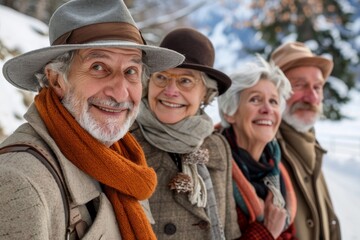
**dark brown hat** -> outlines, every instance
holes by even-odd
[[[207,37],[196,30],[189,28],[179,28],[168,33],[161,42],[160,47],[167,48],[175,51],[184,55],[186,60],[180,65],[176,68],[187,68],[196,70],[204,72],[206,74],[211,78],[217,81],[219,94],[220,95],[226,91],[230,87],[231,83],[231,79],[224,73],[220,71],[213,68],[215,56],[215,51],[213,46],[211,42]]]

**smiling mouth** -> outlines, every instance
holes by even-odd
[[[272,126],[273,124],[274,123],[270,120],[260,120],[256,121],[253,121],[255,124],[268,126]]]
[[[159,100],[160,103],[168,107],[175,108],[180,108],[185,106],[186,105],[172,103],[161,100]]]
[[[104,111],[110,113],[121,113],[121,112],[129,110],[128,108],[108,108],[96,105],[93,104],[94,107],[102,111]]]

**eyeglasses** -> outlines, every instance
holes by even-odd
[[[151,79],[156,86],[161,88],[165,88],[169,83],[171,79],[175,79],[176,87],[183,91],[189,91],[193,89],[199,81],[199,79],[191,75],[179,75],[162,72],[157,72],[152,75]]]

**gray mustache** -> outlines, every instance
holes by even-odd
[[[93,98],[89,98],[88,102],[90,103],[88,104],[99,105],[106,106],[116,108],[122,108],[133,109],[134,105],[134,103],[132,102],[118,102],[114,99],[111,98],[107,99],[100,99],[92,97]]]
[[[291,111],[292,109],[292,113],[293,112],[297,110],[310,110],[316,112],[320,111],[318,110],[320,109],[316,106],[312,104],[303,102],[298,102],[293,105]]]

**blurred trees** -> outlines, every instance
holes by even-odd
[[[67,0],[0,0],[0,4],[1,4],[14,9],[20,12],[38,19],[46,23],[48,23],[52,13],[54,12],[56,8],[65,2],[69,1]]]
[[[169,1],[155,0],[124,0],[138,26],[141,30],[146,40],[153,44],[157,44],[161,39],[164,34],[172,28],[181,26],[188,25],[188,21],[186,17],[204,4],[208,0],[200,0],[196,1],[186,0],[173,0]],[[34,17],[46,23],[48,23],[51,16],[57,7],[70,0],[0,0],[0,4],[7,6],[27,15]]]
[[[127,4],[133,17],[141,31],[144,37],[148,43],[157,45],[165,34],[169,31],[174,28],[188,26],[188,27],[192,24],[189,20],[188,16],[206,4],[207,0],[199,0],[195,1],[191,0],[173,0],[169,1],[153,0],[131,0],[132,4],[130,5]]]
[[[354,46],[356,36],[360,31],[354,32],[351,27],[360,14],[359,1],[353,0],[260,0],[256,1],[246,0],[173,0],[169,1],[155,0],[124,0],[147,41],[151,44],[158,44],[165,33],[174,28],[184,26],[192,26],[201,30],[209,35],[222,32],[223,36],[222,41],[223,48],[217,50],[223,57],[219,60],[224,60],[224,55],[233,54],[231,65],[224,63],[228,67],[234,70],[245,57],[255,52],[260,52],[266,57],[281,43],[288,40],[305,42],[318,55],[326,54],[331,55],[335,63],[331,78],[327,82],[325,86],[324,114],[328,119],[336,120],[344,117],[341,111],[341,106],[349,100],[348,93],[355,85],[355,71],[360,72],[356,67],[359,60],[359,49]],[[0,3],[37,18],[48,24],[51,15],[56,8],[68,0],[0,0]],[[217,39],[212,39],[216,47]],[[224,27],[217,27],[221,25],[227,25]]]
[[[327,82],[325,86],[324,112],[326,117],[333,120],[337,120],[343,118],[340,108],[342,104],[348,102],[348,92],[355,87],[355,82],[354,67],[358,64],[359,52],[353,45],[357,33],[351,30],[351,26],[356,19],[354,13],[357,8],[355,4],[352,6],[350,1],[326,0],[277,0],[268,1],[263,0],[259,1],[254,1],[254,8],[259,14],[253,18],[253,28],[262,33],[262,38],[267,45],[257,51],[264,52],[266,56],[275,48],[287,37],[293,35],[292,39],[302,42],[308,42],[313,46],[313,50],[317,55],[328,54],[332,56],[334,63],[334,68],[332,72],[332,77]],[[339,79],[346,85],[347,89],[340,91],[338,83]]]

